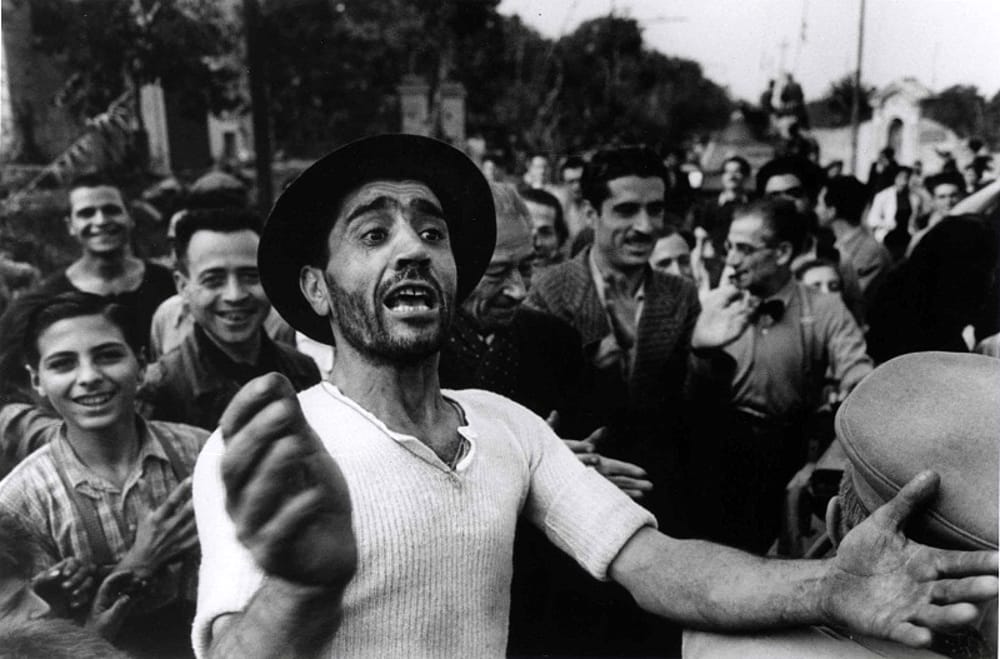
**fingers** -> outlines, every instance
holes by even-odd
[[[227,492],[230,496],[242,489],[246,481],[252,475],[257,463],[276,439],[302,430],[297,427],[302,419],[300,406],[296,398],[292,397],[275,399],[261,409],[240,428],[232,427],[235,432],[229,437],[221,467],[223,481]]]
[[[559,414],[557,410],[552,410],[546,419],[546,423],[550,426],[549,427],[555,431],[559,428],[560,419]]]
[[[165,518],[172,516],[180,508],[191,505],[191,478],[189,477],[183,480],[170,494],[166,500],[157,508],[156,513]]]
[[[994,551],[974,551],[936,550],[936,565],[939,575],[953,577],[984,575],[996,575],[1000,567],[1000,561],[998,561],[998,553]]]
[[[94,606],[102,611],[108,608],[114,602],[121,597],[121,592],[125,589],[132,583],[134,576],[132,572],[127,570],[110,573],[100,585],[95,600]]]
[[[920,473],[902,488],[894,498],[875,511],[872,518],[875,523],[893,531],[898,531],[916,508],[931,497],[937,489],[939,478],[937,474],[928,470]]]
[[[245,425],[260,411],[276,400],[295,397],[294,389],[286,377],[277,373],[270,373],[250,381],[240,389],[230,402],[220,419],[219,425],[224,438],[229,438]]]
[[[619,476],[607,477],[613,484],[633,498],[640,498],[653,489],[653,485],[650,481],[640,480]]]
[[[617,476],[628,477],[631,479],[643,479],[647,476],[647,472],[639,466],[627,462],[601,456],[601,473],[606,476]]]
[[[931,601],[936,604],[946,604],[966,602],[981,602],[995,598],[998,593],[998,579],[994,576],[976,576],[959,579],[942,580],[934,584],[931,595]]]
[[[595,447],[587,440],[576,440],[564,439],[563,442],[572,452],[579,455],[582,454],[593,453]]]
[[[255,534],[258,530],[274,513],[288,496],[303,488],[300,483],[295,487],[295,472],[301,470],[302,455],[297,437],[287,436],[272,444],[266,455],[261,459],[255,472],[235,499],[232,509],[234,521],[241,539],[245,536]]]
[[[932,634],[928,629],[909,623],[901,623],[890,631],[889,635],[890,639],[902,644],[912,647],[925,647],[929,646],[932,640]]]
[[[606,426],[601,426],[592,432],[584,441],[587,442],[596,449],[597,446],[607,438],[609,432]]]
[[[912,618],[912,622],[937,631],[952,631],[973,624],[979,616],[979,609],[971,603],[964,602],[944,606],[928,605],[921,607]]]

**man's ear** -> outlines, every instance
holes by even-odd
[[[782,240],[775,248],[777,256],[777,263],[780,265],[790,264],[794,257],[794,255],[791,243]]]
[[[184,291],[188,282],[187,276],[177,269],[175,269],[172,274],[176,289],[178,294],[183,295]]]
[[[46,394],[40,383],[40,381],[37,370],[30,365],[25,365],[25,368],[29,374],[29,379],[30,385],[39,397],[45,398]]]
[[[324,277],[323,271],[319,268],[311,266],[303,266],[300,272],[300,290],[316,314],[325,317],[330,314],[331,308],[329,293]]]
[[[842,512],[842,508],[839,496],[833,496],[828,503],[825,518],[826,531],[828,536],[836,549],[843,539],[840,534]]]

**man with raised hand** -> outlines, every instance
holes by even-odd
[[[295,180],[274,207],[262,239],[259,260],[265,288],[283,317],[302,332],[338,347],[330,379],[296,396],[280,376],[269,375],[249,383],[231,404],[199,460],[195,478],[196,512],[203,543],[199,609],[193,634],[199,656],[502,656],[505,647],[513,530],[522,513],[597,578],[619,581],[646,609],[694,627],[737,629],[824,622],[917,645],[930,643],[932,629],[967,625],[977,616],[976,602],[996,596],[997,553],[936,551],[906,540],[898,530],[913,508],[933,493],[936,477],[926,472],[849,536],[839,557],[828,561],[774,561],[704,542],[677,540],[656,532],[653,518],[610,483],[581,464],[542,419],[502,397],[477,390],[441,391],[436,363],[455,305],[474,288],[494,252],[495,228],[489,186],[473,163],[450,146],[419,136],[395,135],[363,139],[329,154]],[[861,555],[886,554],[891,568],[874,574],[856,570]]]

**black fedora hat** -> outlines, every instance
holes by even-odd
[[[463,300],[477,285],[493,254],[496,235],[495,210],[489,185],[477,166],[459,150],[441,141],[416,135],[388,134],[361,139],[339,148],[319,160],[304,171],[286,188],[273,207],[263,230],[258,253],[258,263],[264,289],[275,309],[294,328],[315,340],[333,345],[333,338],[328,319],[315,313],[299,289],[300,272],[304,265],[323,265],[326,243],[341,201],[345,196],[365,183],[376,180],[414,180],[426,184],[438,198],[449,228],[450,242],[457,269],[456,302]]]

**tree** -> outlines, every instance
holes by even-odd
[[[968,85],[955,85],[924,101],[922,105],[924,113],[929,117],[952,129],[961,137],[984,137],[990,128],[987,124],[987,102],[980,94],[976,86]]]
[[[855,86],[853,73],[849,73],[831,83],[827,93],[820,101],[826,113],[827,121],[818,122],[835,127],[851,125]],[[863,83],[860,88],[859,111],[859,121],[866,121],[872,117],[871,99],[875,92],[874,88]]]
[[[32,29],[40,49],[58,57],[69,75],[59,99],[82,118],[101,112],[126,89],[159,80],[166,89],[183,90],[189,99],[202,101],[191,105],[217,108],[234,101],[225,95],[233,71],[213,65],[213,59],[231,52],[233,32],[217,4],[195,0],[32,0]]]

